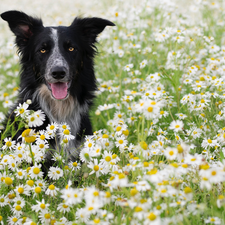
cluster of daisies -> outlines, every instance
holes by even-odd
[[[225,109],[224,99],[225,77],[225,43],[223,35],[225,5],[218,1],[191,1],[187,8],[188,14],[173,1],[141,0],[136,4],[132,4],[128,1],[122,2],[118,0],[105,10],[106,17],[118,25],[106,30],[99,36],[100,53],[96,60],[96,72],[99,84],[97,94],[96,107],[92,112],[95,131],[92,136],[87,136],[79,149],[77,161],[68,161],[62,150],[76,137],[71,133],[69,125],[65,123],[60,124],[50,123],[45,130],[36,132],[35,128],[42,125],[45,120],[45,114],[40,110],[32,112],[29,108],[31,101],[20,104],[13,113],[17,117],[2,132],[0,163],[0,224],[24,224],[28,225],[43,224],[88,224],[92,225],[123,224],[163,225],[170,224],[224,224],[225,189]],[[18,79],[17,56],[8,53],[12,46],[9,42],[3,56],[0,78],[2,111],[6,111],[11,107],[18,92],[16,84]],[[46,173],[42,164],[48,155],[56,162]],[[25,129],[22,134],[16,141],[13,126],[15,122]],[[56,138],[60,143],[62,149],[53,150],[50,141]],[[4,113],[0,113],[0,122],[5,121]]]

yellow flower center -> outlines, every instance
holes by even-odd
[[[36,167],[33,169],[33,173],[37,175],[38,173],[39,175],[40,169],[37,167]]]
[[[148,216],[148,218],[150,221],[154,221],[157,217],[155,214],[151,212]]]
[[[147,110],[148,112],[152,112],[153,111],[153,107],[148,107]]]
[[[55,190],[55,186],[53,184],[49,186],[50,191],[51,190]]]
[[[64,135],[69,135],[70,133],[71,132],[67,129],[66,129],[63,131]]]
[[[99,166],[97,165],[94,166],[94,171],[98,171],[99,170]]]
[[[6,177],[5,179],[5,183],[8,185],[10,185],[14,182],[13,181],[10,177]]]

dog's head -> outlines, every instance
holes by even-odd
[[[71,82],[77,82],[79,86],[79,73],[88,61],[89,66],[93,67],[92,59],[96,49],[94,44],[99,33],[103,31],[106,26],[114,26],[114,24],[107,20],[99,18],[75,18],[70,26],[44,27],[41,20],[27,15],[25,13],[17,11],[8,11],[0,15],[2,19],[8,22],[10,29],[16,36],[16,43],[21,56],[22,65],[24,70],[32,64],[32,69],[35,75],[33,82],[41,82],[45,84],[52,93],[53,98],[61,100],[66,99],[70,93]],[[85,83],[85,79],[83,76],[83,80]]]

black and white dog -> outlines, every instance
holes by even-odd
[[[2,19],[8,22],[10,28],[16,37],[16,44],[20,53],[21,71],[20,91],[17,105],[11,111],[15,109],[19,104],[31,99],[32,103],[28,108],[36,111],[40,109],[45,113],[47,118],[42,126],[37,128],[36,131],[45,129],[49,123],[54,122],[60,123],[65,121],[71,128],[71,134],[75,135],[75,140],[71,141],[67,150],[68,157],[72,159],[78,155],[76,149],[80,144],[84,136],[92,134],[92,129],[89,117],[89,109],[93,101],[95,91],[97,87],[94,71],[94,64],[93,59],[96,53],[96,49],[95,45],[97,36],[107,26],[114,26],[114,23],[104,19],[98,18],[75,18],[70,26],[44,27],[41,20],[30,16],[22,12],[16,11],[8,11],[1,14]],[[22,131],[15,136],[21,135]]]

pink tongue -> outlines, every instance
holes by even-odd
[[[57,99],[64,99],[67,95],[67,90],[68,86],[67,83],[57,82],[59,83],[52,83],[50,84],[52,91],[53,96]]]

